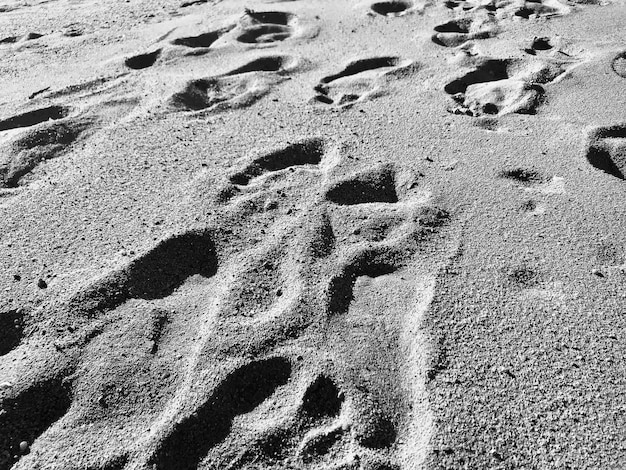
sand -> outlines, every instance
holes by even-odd
[[[0,274],[0,469],[144,470],[161,469],[626,469],[626,9],[625,0],[482,0],[350,2],[346,1],[6,0],[0,7]]]

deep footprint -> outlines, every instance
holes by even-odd
[[[0,313],[0,357],[8,353],[18,346],[21,341],[23,332],[23,315],[21,310],[11,310]]]
[[[18,186],[22,178],[38,166],[40,162],[58,157],[72,144],[89,125],[88,121],[60,121],[44,126],[39,126],[28,131],[11,143],[5,162],[0,160],[0,187],[7,187],[12,188]]]
[[[324,151],[324,140],[317,138],[308,139],[292,144],[285,148],[275,151],[256,159],[242,171],[235,174],[230,177],[231,183],[239,185],[247,185],[254,178],[260,176],[266,172],[282,170],[293,166],[312,165],[317,164],[321,161]]]
[[[176,424],[170,435],[162,442],[150,462],[156,470],[179,470],[196,469],[198,464],[211,448],[227,437],[233,420],[236,416],[252,411],[275,392],[277,388],[287,383],[291,374],[291,365],[288,359],[278,357],[252,362],[237,369],[225,378],[213,392],[206,402],[190,416],[181,422]]]
[[[599,128],[591,132],[588,139],[588,144],[586,153],[586,157],[590,164],[596,168],[606,173],[622,180],[626,179],[626,125],[616,125],[612,126]]]
[[[125,59],[125,65],[130,68],[137,70],[147,68],[152,66],[156,61],[159,57],[161,53],[161,49],[158,49],[152,52],[138,55]]]
[[[411,8],[411,4],[408,2],[396,0],[372,3],[371,10],[380,15],[385,16],[397,16],[403,12]]]
[[[134,260],[126,267],[98,281],[88,289],[78,293],[69,301],[70,307],[90,316],[97,312],[115,308],[130,298],[153,299],[162,298],[170,294],[192,275],[199,274],[205,277],[212,277],[217,269],[217,259],[214,245],[209,233],[198,231],[190,231],[163,240],[145,254]]]
[[[290,62],[290,58],[286,56],[266,56],[254,60],[248,63],[225,74],[225,76],[230,76],[252,72],[279,72],[283,70],[286,65]]]
[[[0,408],[4,411],[0,416],[0,470],[8,470],[16,460],[13,456],[20,456],[19,443],[25,441],[30,445],[45,431],[65,414],[71,405],[71,396],[69,391],[60,379],[55,379],[44,382],[37,383],[15,398],[7,398],[0,401]]]
[[[333,184],[326,192],[326,198],[334,203],[342,205],[349,205],[369,203],[394,203],[398,201],[395,185],[395,177],[393,169],[391,165],[385,164],[357,174]]]
[[[187,47],[192,48],[208,48],[221,37],[232,29],[232,27],[222,29],[205,33],[195,36],[185,37],[174,39],[172,42],[173,45],[178,45]]]
[[[17,115],[0,121],[0,131],[33,126],[49,120],[57,120],[68,116],[70,110],[68,108],[61,106],[54,105],[44,108],[42,108]]]
[[[353,298],[353,288],[358,277],[363,276],[374,278],[393,273],[404,265],[404,254],[400,251],[387,248],[381,248],[379,249],[372,249],[361,252],[356,255],[342,267],[341,271],[330,279],[327,290],[328,306],[328,311],[330,315],[336,315],[346,313]]]

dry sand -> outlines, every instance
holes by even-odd
[[[625,0],[476,0],[364,2],[339,1],[7,0],[0,7],[0,264],[0,469],[345,469],[625,469],[626,463],[626,6]]]

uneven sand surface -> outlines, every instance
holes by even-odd
[[[197,0],[4,0],[0,14],[0,469],[176,470],[181,469],[625,469],[626,463],[626,0],[283,1]]]

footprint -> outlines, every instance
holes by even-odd
[[[553,49],[553,46],[549,37],[535,37],[531,44],[528,48],[524,49],[528,54],[535,55],[539,52],[547,51]]]
[[[387,164],[383,164],[376,167],[356,174],[350,177],[332,184],[326,192],[326,198],[334,203],[342,205],[349,205],[369,203],[393,203],[398,202],[398,198],[395,187],[394,174],[392,166]]]
[[[43,161],[55,158],[67,151],[69,146],[88,128],[91,122],[87,120],[63,120],[50,123],[45,123],[28,130],[9,143],[7,151],[0,161],[0,187],[14,188],[19,185],[23,177],[27,175]],[[31,116],[22,122],[36,119]]]
[[[161,48],[156,50],[148,53],[141,54],[131,57],[130,57],[125,60],[125,65],[130,68],[136,70],[144,69],[152,66],[156,61],[159,57],[161,53]]]
[[[58,379],[50,379],[33,384],[25,390],[20,392],[16,396],[6,395],[0,395],[0,407],[3,411],[0,415],[0,470],[7,470],[26,452],[20,451],[20,442],[26,442],[29,446],[54,423],[66,414],[71,404],[71,395],[67,385]]]
[[[23,331],[23,314],[21,310],[10,310],[0,313],[0,356],[6,355],[19,345],[22,339]]]
[[[557,0],[527,0],[519,7],[514,10],[514,16],[525,19],[536,18],[547,18],[566,15],[571,12],[571,8],[563,4]],[[509,8],[513,7],[512,4]]]
[[[502,115],[510,113],[517,113],[534,114],[541,102],[546,90],[540,85],[550,83],[557,79],[566,71],[566,67],[569,63],[550,62],[537,60],[529,62],[512,59],[495,59],[481,58],[476,60],[475,68],[459,78],[448,83],[443,89],[459,104],[449,110],[456,114],[467,114],[472,116],[491,115]]]
[[[254,361],[240,367],[225,377],[202,405],[196,409],[194,413],[174,425],[170,433],[159,445],[149,463],[157,470],[177,469],[196,469],[199,463],[209,450],[228,436],[234,417],[252,411],[268,398],[281,386],[287,383],[291,375],[291,363],[286,359],[279,356],[267,359]]]
[[[340,272],[330,279],[326,290],[327,294],[329,315],[333,316],[346,313],[353,298],[353,289],[358,277],[366,276],[371,279],[393,273],[401,267],[405,261],[403,255],[400,251],[384,247],[380,247],[360,251],[353,255],[349,261],[344,262]]]
[[[396,0],[392,0],[390,1],[386,1],[373,3],[370,7],[372,11],[380,15],[385,16],[395,17],[400,16],[405,14],[412,8],[412,4],[406,1]]]
[[[214,245],[210,234],[203,231],[189,231],[164,239],[144,254],[132,261],[125,267],[93,283],[90,287],[75,294],[68,302],[68,308],[83,315],[92,316],[99,311],[105,311],[115,308],[131,298],[136,298],[150,300],[163,298],[169,295],[192,275],[199,274],[205,277],[212,277],[217,269],[217,259]]]
[[[256,159],[249,165],[241,171],[231,176],[230,180],[233,184],[242,185],[247,185],[254,178],[258,177],[267,172],[273,172],[296,166],[319,164],[324,153],[325,144],[322,138],[311,138],[290,145],[284,148],[269,153]]]
[[[385,77],[401,71],[407,70],[414,64],[410,61],[402,60],[397,57],[386,57],[368,58],[351,62],[339,73],[322,78],[315,88],[317,94],[315,98],[319,102],[327,104],[335,104],[339,106],[349,106],[358,101],[362,101],[383,93],[384,87],[383,81]]]
[[[270,56],[256,59],[223,75],[189,81],[183,91],[174,94],[169,100],[169,104],[176,109],[191,111],[218,111],[249,106],[270,92],[271,88],[284,80],[286,74],[296,69],[299,61],[289,56]]]
[[[298,65],[298,61],[292,57],[288,56],[281,56],[277,55],[275,56],[267,56],[252,60],[252,61],[223,75],[230,76],[253,72],[278,72],[280,73],[289,72],[295,69]]]
[[[457,47],[471,40],[478,39],[484,39],[492,36],[496,33],[493,28],[488,26],[488,23],[471,18],[456,19],[435,27],[434,29],[436,33],[432,36],[432,41],[440,46],[449,47]]]
[[[245,14],[241,22],[243,32],[237,36],[237,41],[250,44],[263,44],[283,41],[293,36],[296,32],[295,25],[297,19],[295,15],[289,13],[276,11],[258,12],[246,9]]]
[[[172,44],[191,48],[208,48],[221,37],[233,29],[235,25],[194,36],[177,38],[171,41]]]
[[[611,126],[597,128],[589,133],[587,143],[586,158],[592,166],[622,180],[626,179],[626,125],[620,124]]]
[[[3,131],[18,128],[34,126],[34,125],[51,120],[56,120],[64,118],[69,115],[70,109],[63,106],[54,105],[47,107],[38,109],[23,113],[0,121],[0,131]]]
[[[307,388],[303,397],[300,410],[306,420],[316,420],[331,417],[338,416],[342,407],[343,399],[337,386],[333,380],[324,374],[320,374],[315,379]]]
[[[619,53],[612,61],[611,66],[613,72],[617,75],[622,78],[626,78],[626,51]]]

